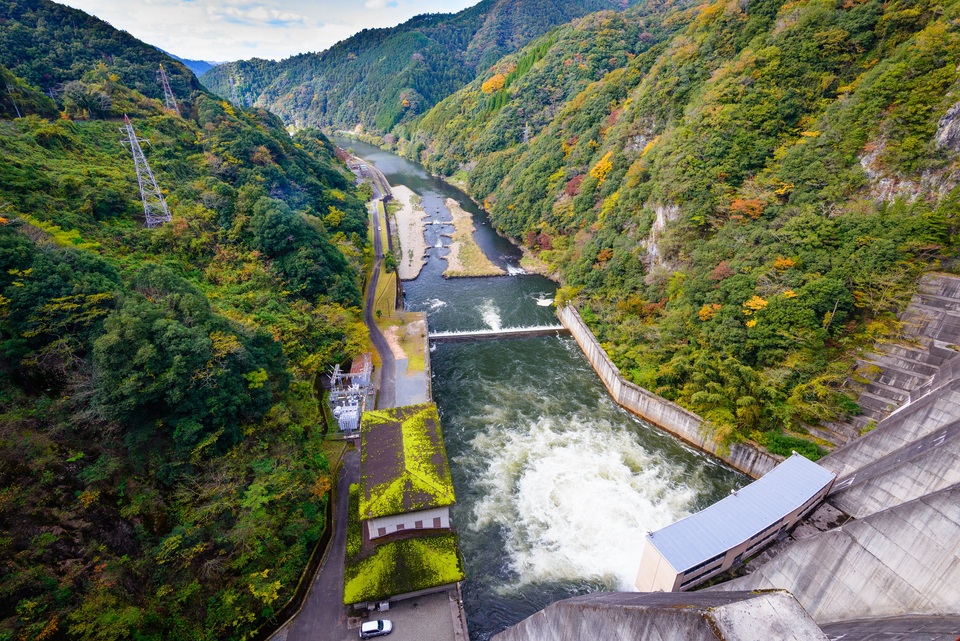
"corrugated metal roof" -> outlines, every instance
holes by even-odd
[[[721,554],[747,540],[801,506],[833,480],[835,475],[799,454],[794,454],[764,476],[707,508],[650,534],[646,537],[679,573]]]

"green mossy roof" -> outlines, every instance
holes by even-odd
[[[348,563],[345,569],[344,604],[353,604],[380,599],[457,582],[465,577],[456,534],[448,533],[389,542],[378,546],[372,555],[353,563]]]
[[[446,453],[440,428],[439,416],[435,403],[364,412],[362,419],[362,439],[360,517],[366,519],[406,513],[451,505],[456,501]]]

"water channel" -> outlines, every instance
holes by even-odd
[[[559,599],[594,591],[631,590],[638,569],[644,534],[709,505],[747,482],[746,478],[640,420],[614,404],[575,342],[566,336],[493,341],[437,344],[431,350],[433,396],[439,407],[458,500],[451,516],[461,538],[467,574],[463,596],[472,641],[482,641]],[[420,195],[431,222],[450,221],[444,199],[453,198],[476,217],[478,242],[486,254],[512,274],[505,277],[445,280],[440,275],[445,266],[441,224],[427,224],[428,263],[415,281],[404,283],[406,308],[427,311],[431,330],[465,330],[555,323],[552,301],[556,287],[551,281],[518,270],[519,251],[493,231],[486,216],[459,190],[429,175],[422,167],[371,146],[349,139],[334,139],[380,169],[392,185],[405,185]]]

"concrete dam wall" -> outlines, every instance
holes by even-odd
[[[789,590],[817,623],[903,615],[955,615],[960,598],[960,550],[956,547],[960,536],[960,489],[953,487],[846,524],[833,530],[794,543],[751,574],[708,589],[738,591],[776,588]]]
[[[589,641],[612,640],[675,641],[755,641],[759,639],[774,641],[826,641],[826,637],[790,594],[780,591],[758,593],[742,592],[712,593],[600,593],[571,598],[553,604],[512,627],[494,636],[492,641]]]
[[[733,443],[726,454],[704,431],[702,418],[672,402],[626,380],[601,346],[573,306],[567,305],[558,310],[558,317],[578,343],[614,400],[622,407],[686,442],[718,458],[734,468],[754,478],[758,478],[775,467],[782,460],[749,444]]]

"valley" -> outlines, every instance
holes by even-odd
[[[662,613],[688,600],[731,612],[753,597],[729,589],[790,588],[791,615],[838,637],[858,627],[848,619],[926,615],[918,629],[934,630],[951,611],[956,536],[952,358],[960,200],[960,7],[955,0],[753,1],[486,0],[456,13],[428,13],[390,28],[360,30],[327,49],[277,61],[251,57],[192,73],[195,55],[177,58],[82,11],[43,0],[0,0],[0,634],[0,639],[266,639],[297,609],[325,547],[342,460],[354,475],[362,457],[347,453],[325,399],[328,372],[374,355],[385,407],[436,401],[457,501],[449,508],[467,577],[461,587],[470,638],[550,638],[549,626],[600,611]],[[844,474],[826,501],[844,514],[807,523],[710,592],[630,595],[645,534],[710,505],[747,483],[746,477],[622,409],[610,383],[667,402],[695,428],[686,440],[727,460],[761,461],[750,475],[795,452]],[[380,221],[387,181],[397,187],[403,232]],[[290,11],[262,23],[263,28],[306,28]],[[352,636],[339,602],[321,619]],[[374,181],[355,180],[362,165],[377,169]],[[577,340],[555,330],[562,307],[564,323]],[[431,333],[436,338],[426,355],[415,350]],[[339,588],[327,584],[320,609]],[[150,202],[170,207],[151,218]],[[513,327],[535,335],[503,337]],[[299,633],[324,636],[305,622]]]

